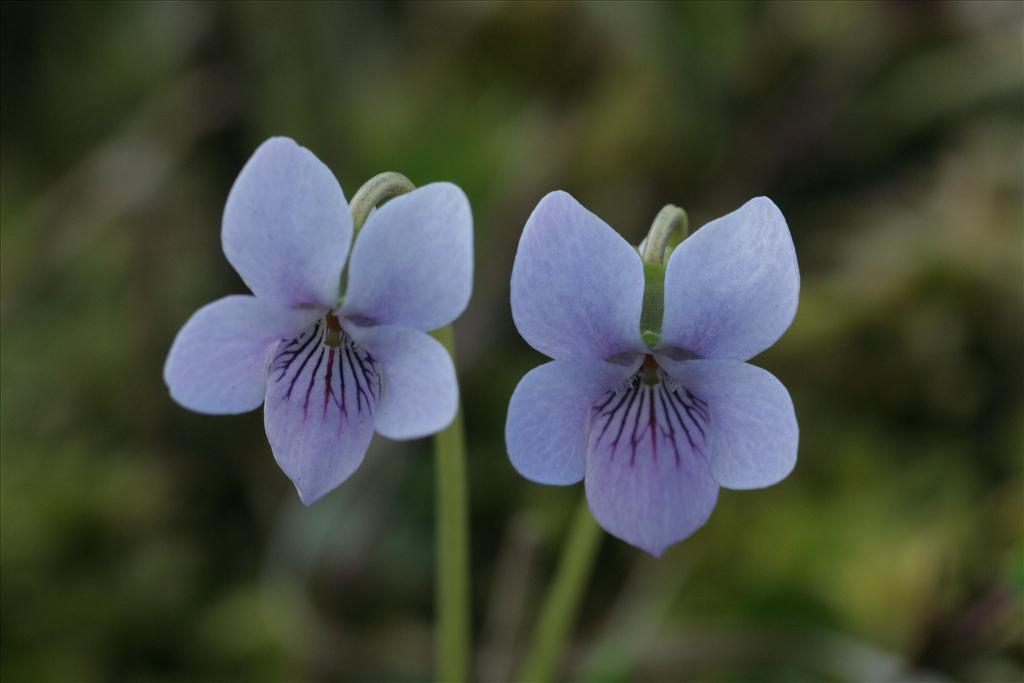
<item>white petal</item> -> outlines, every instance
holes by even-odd
[[[701,398],[690,393],[686,387],[667,381],[652,385],[646,385],[639,374],[597,405],[591,430],[585,482],[588,504],[599,524],[611,534],[658,557],[669,546],[691,535],[707,521],[717,501],[718,486],[711,474],[708,462],[709,439],[707,410]]]
[[[229,194],[223,218],[222,241],[225,255],[254,294],[263,299],[286,306],[315,304],[330,309],[337,304],[339,280],[352,237],[352,222],[344,195],[332,172],[309,151],[287,138],[271,138],[259,147],[241,171]]]
[[[365,350],[345,335],[339,347],[325,346],[323,326],[319,322],[294,339],[278,344],[270,369],[265,411],[265,428],[276,460],[295,485],[303,503],[309,505],[345,481],[361,464],[374,432],[373,423],[381,387],[379,370]]]
[[[788,392],[779,380],[766,370],[739,361],[723,360],[698,360],[677,362],[659,359],[674,379],[696,391],[707,401],[711,415],[713,438],[711,457],[712,473],[721,486],[732,489],[752,489],[773,485],[789,475],[796,463],[799,432],[792,401]]]
[[[164,367],[164,378],[174,399],[188,409],[211,414],[230,414],[251,411],[262,403],[266,385],[266,375],[269,351],[278,340],[292,336],[319,316],[319,312],[278,307],[245,294],[222,298],[199,309],[186,323],[175,338]]]
[[[366,348],[380,369],[383,387],[375,421],[375,429],[386,437],[399,440],[420,438],[441,431],[454,420],[458,403],[458,389],[454,367],[450,356],[442,344],[427,334],[418,330],[394,326],[361,327],[350,325],[345,328],[359,344]]]
[[[762,197],[751,200],[738,210],[705,225],[688,238],[672,253],[666,271],[664,293],[664,314],[660,346],[685,349],[703,357],[747,360],[772,345],[790,325],[796,313],[799,290],[799,275],[794,246],[784,217],[771,200]]]
[[[597,360],[555,360],[533,369],[522,378],[511,397],[505,431],[506,445],[512,463],[516,470],[526,478],[543,484],[570,485],[583,479],[586,467],[586,454],[592,407],[603,394],[616,388],[634,370]]]
[[[513,319],[521,335],[532,347],[550,357],[558,359],[578,358],[605,359],[627,352],[642,352],[645,348],[640,336],[639,326],[644,288],[643,266],[638,253],[601,219],[587,210],[567,193],[559,191],[545,196],[532,213],[524,229],[516,256],[511,279],[511,300]]]
[[[471,295],[473,266],[472,219],[469,203],[461,189],[450,183],[433,183],[389,201],[372,213],[357,238],[350,261],[348,281],[342,312],[346,317],[362,317],[383,325],[399,325],[425,331],[436,329],[451,322],[463,312]]]

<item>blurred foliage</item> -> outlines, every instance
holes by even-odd
[[[443,178],[461,184],[473,202],[477,240],[477,290],[457,329],[470,449],[477,677],[503,681],[518,656],[579,490],[536,486],[516,476],[501,440],[507,401],[520,375],[541,360],[515,333],[508,310],[508,279],[521,225],[544,192],[564,187],[635,243],[663,203],[685,205],[695,226],[764,193],[781,205],[793,231],[803,275],[801,307],[791,332],[756,362],[775,372],[792,391],[802,429],[800,463],[788,481],[764,491],[724,492],[709,525],[658,561],[607,538],[563,676],[584,681],[1016,681],[1024,678],[1024,295],[1024,119],[1022,12],[1020,3],[422,3],[383,4],[11,3],[2,4],[2,146],[0,563],[2,578],[0,678],[5,681],[176,680],[423,680],[431,673],[432,471],[428,444],[376,441],[361,471],[321,503],[305,510],[270,456],[259,413],[221,419],[191,414],[170,401],[160,374],[174,332],[202,303],[244,288],[219,251],[219,218],[229,186],[251,151],[267,136],[286,133],[312,149],[332,168],[349,194],[379,170],[400,170],[419,184]]]

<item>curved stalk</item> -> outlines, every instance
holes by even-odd
[[[396,172],[383,172],[369,179],[353,196],[349,204],[350,211],[353,219],[353,230],[355,235],[361,229],[373,208],[388,199],[413,191],[416,186],[405,176]]]

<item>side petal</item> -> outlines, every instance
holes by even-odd
[[[689,536],[707,521],[716,503],[718,488],[708,466],[709,436],[707,411],[700,398],[664,376],[659,384],[649,385],[637,375],[617,391],[611,392],[595,406],[590,435],[585,486],[590,509],[601,526],[613,535],[656,556],[661,555],[667,547]]]
[[[380,369],[383,387],[375,419],[375,427],[378,432],[391,439],[404,440],[419,438],[438,432],[446,427],[454,420],[458,404],[458,389],[455,371],[451,358],[442,344],[427,334],[418,330],[394,326],[361,327],[349,325],[345,328],[369,353]]]
[[[544,197],[528,219],[519,244],[511,279],[511,303],[514,322],[521,335],[533,348],[550,357],[558,359],[577,358],[605,359],[624,352],[644,351],[639,329],[644,287],[643,266],[638,253],[608,225],[565,192],[555,191]]]
[[[711,467],[713,475],[721,486],[732,489],[752,489],[773,485],[789,475],[796,463],[799,433],[792,400],[784,385],[768,371],[739,361],[719,360],[699,360],[676,362],[660,359],[673,378],[700,394],[708,403],[712,419],[713,445],[711,451]]]
[[[586,468],[586,453],[592,406],[603,394],[614,389],[635,370],[596,360],[555,360],[533,369],[522,378],[511,397],[505,431],[506,446],[513,466],[523,477],[539,483],[553,485],[571,485],[583,479]]]
[[[324,345],[325,327],[319,321],[297,337],[280,343],[276,349],[270,367],[264,419],[266,431],[276,461],[295,486],[303,503],[309,505],[345,481],[360,466],[373,435],[374,412],[378,404],[381,386],[379,369],[365,349],[344,334],[338,347]]]
[[[790,325],[796,313],[799,290],[799,273],[793,242],[785,220],[777,206],[764,196],[749,201],[739,209],[707,224],[681,243],[670,257],[665,276],[663,325],[660,345],[682,348],[703,357],[747,360],[772,345]]]
[[[331,309],[337,304],[339,280],[352,237],[352,222],[343,192],[331,171],[309,151],[288,138],[276,137],[263,143],[244,166],[229,194],[223,217],[222,242],[225,255],[253,293],[262,299],[283,305],[320,305]]]
[[[264,401],[269,350],[278,340],[291,337],[319,315],[314,311],[278,307],[245,294],[222,298],[201,308],[187,321],[174,340],[164,366],[164,379],[174,400],[188,409],[208,414],[234,414],[254,410]]]
[[[342,309],[343,316],[366,318],[383,325],[399,325],[425,331],[436,329],[453,321],[466,309],[471,293],[473,266],[472,219],[469,202],[462,190],[452,183],[433,183],[391,200],[372,212],[356,240],[349,265],[348,284]]]

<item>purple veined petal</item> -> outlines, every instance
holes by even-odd
[[[334,347],[324,344],[324,323],[318,322],[294,338],[280,343],[275,350],[269,371],[265,410],[265,427],[276,461],[293,482],[303,503],[309,505],[344,482],[361,464],[374,433],[374,416],[380,399],[381,385],[379,367],[367,350],[343,333],[340,346]]]
[[[468,200],[461,189],[450,183],[433,183],[391,200],[372,212],[356,240],[349,263],[348,282],[341,313],[347,317],[367,318],[380,325],[397,325],[428,331],[449,324],[463,312],[470,298],[473,270],[472,217]]]
[[[263,143],[244,166],[228,196],[223,218],[222,242],[225,255],[253,293],[262,299],[286,306],[315,304],[330,309],[337,304],[339,281],[352,237],[352,222],[342,190],[331,171],[309,151],[288,138],[276,137]]]
[[[186,323],[175,338],[164,366],[164,378],[175,401],[188,409],[211,414],[234,414],[253,410],[263,402],[269,351],[278,340],[289,337],[305,327],[321,314],[315,311],[283,308],[247,295],[234,295],[217,300],[199,309]]]
[[[628,368],[597,360],[571,360],[551,361],[531,370],[520,381],[510,400],[505,432],[506,446],[513,466],[523,477],[539,483],[553,485],[569,485],[582,481],[586,469],[587,445],[593,405],[601,396],[614,389],[636,370],[637,363]]]
[[[579,358],[606,359],[622,353],[645,351],[639,329],[644,287],[643,266],[638,253],[608,225],[565,192],[555,191],[544,197],[528,219],[519,244],[511,279],[511,303],[514,322],[521,335],[533,348],[555,359]]]
[[[451,358],[442,344],[427,334],[418,330],[395,326],[361,327],[344,323],[351,336],[371,354],[380,369],[383,387],[375,418],[375,428],[382,435],[392,439],[401,440],[420,438],[437,432],[448,426],[455,418],[458,402],[458,389],[455,371]]]
[[[740,361],[724,360],[675,361],[658,358],[673,378],[691,388],[705,398],[711,411],[713,438],[711,466],[713,475],[721,486],[732,489],[752,489],[770,486],[784,479],[796,465],[799,432],[792,400],[784,385],[768,371]]]
[[[707,406],[703,399],[661,373],[662,382],[654,385],[646,384],[639,373],[616,391],[610,392],[595,404],[590,434],[585,485],[589,507],[600,525],[611,534],[656,556],[660,556],[667,547],[691,535],[707,521],[717,501],[718,487],[710,472],[708,456],[711,447]]]
[[[785,220],[777,206],[764,196],[749,201],[739,209],[707,224],[681,243],[671,256],[667,266],[664,291],[664,312],[660,347],[678,347],[708,358],[749,359],[772,345],[790,325],[796,313],[799,290],[799,273],[793,242]]]

